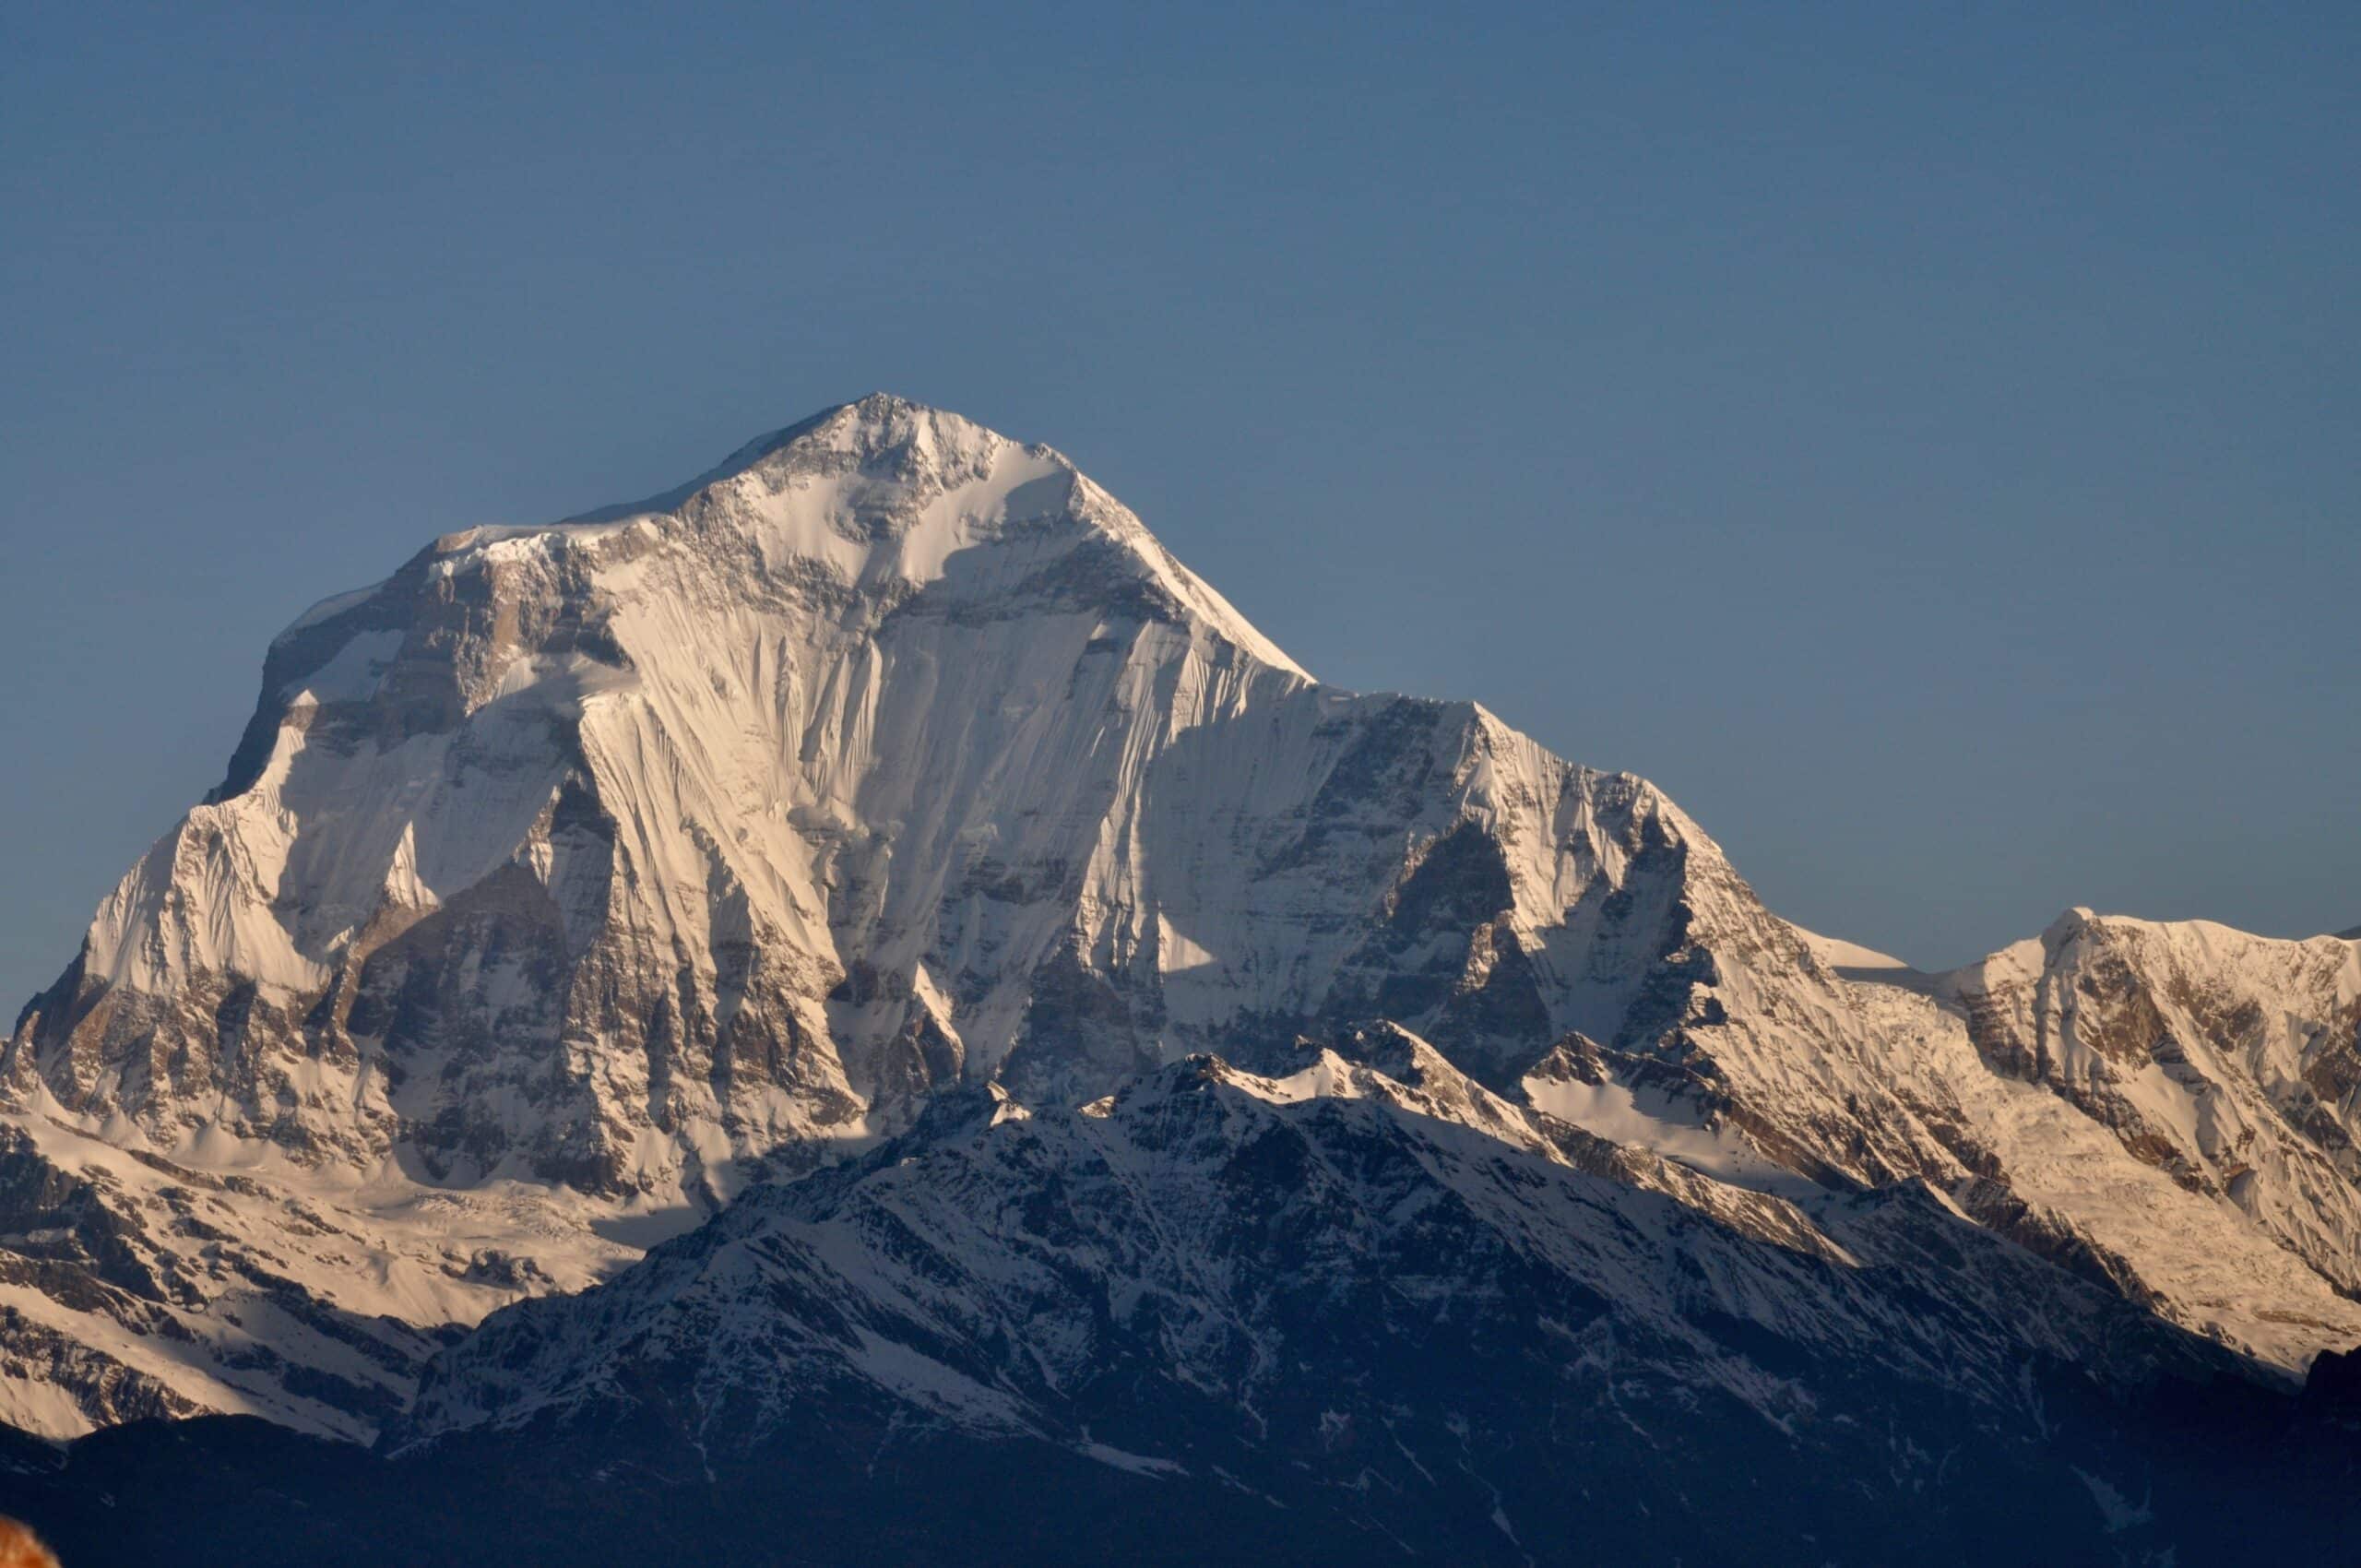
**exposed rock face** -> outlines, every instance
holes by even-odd
[[[125,877],[60,981],[26,1009],[0,1063],[29,1218],[0,1241],[15,1419],[62,1432],[152,1409],[250,1409],[313,1430],[361,1436],[400,1403],[435,1338],[519,1296],[585,1285],[763,1178],[809,1170],[919,1123],[935,1097],[989,1087],[1046,1116],[1093,1101],[1201,1052],[1291,1081],[1306,1039],[1407,1093],[1434,1094],[1533,1158],[1656,1194],[1736,1236],[1842,1249],[1809,1207],[1857,1192],[1919,1191],[2290,1375],[2321,1347],[2361,1341],[2352,1115],[2355,1056],[2352,944],[2168,943],[2173,959],[2078,943],[1936,979],[1809,935],[1769,913],[1706,835],[1645,781],[1566,764],[1474,705],[1352,695],[1316,683],[1059,454],[881,395],[759,441],[681,491],[566,524],[446,535],[382,584],[315,607],[271,647],[261,701],[221,785]]]
[[[1959,1004],[1979,1050],[1998,1070],[2041,1084],[2114,1133],[2124,1150],[2194,1194],[2235,1209],[2348,1295],[2361,1294],[2361,953],[2337,938],[2273,942],[2203,922],[2164,925],[2075,911],[2060,919],[2037,942],[2022,944],[1944,979],[1942,992]]]
[[[1874,953],[1813,936],[1771,916],[1721,860],[1691,849],[1677,913],[1679,937],[1608,1044],[1580,1036],[1559,1044],[1524,1080],[1525,1094],[1563,1117],[1758,1186],[1777,1186],[1763,1163],[1836,1191],[1924,1179],[2003,1233],[2117,1288],[2177,1321],[2292,1370],[2357,1324],[2335,1252],[2355,1231],[2342,1218],[2310,1237],[2257,1223],[2258,1216],[2177,1175],[2094,1101],[2033,1075],[1990,1026],[1990,1006],[1975,976],[2009,956],[1954,976],[1926,976]],[[2261,956],[2246,982],[2332,1037],[2353,979],[2334,980],[2351,949],[2244,939]],[[2353,1196],[2349,1182],[2319,1197],[2320,1211],[2341,1214]]]

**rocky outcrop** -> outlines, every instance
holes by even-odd
[[[2124,1152],[2209,1202],[2234,1209],[2350,1297],[2361,1289],[2361,955],[2337,938],[2274,942],[2198,921],[2166,925],[2072,910],[2042,936],[1944,978],[1942,992],[1956,1002],[1978,1050],[1997,1070],[2046,1087],[2113,1134]]]

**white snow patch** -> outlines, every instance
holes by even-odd
[[[1732,1185],[1793,1197],[1811,1196],[1821,1192],[1815,1183],[1766,1159],[1735,1133],[1702,1126],[1667,1096],[1653,1089],[1635,1090],[1614,1083],[1596,1085],[1536,1076],[1525,1079],[1523,1087],[1531,1103],[1541,1111],[1611,1141],[1643,1147]]]
[[[397,628],[356,634],[326,663],[282,689],[291,696],[308,695],[315,703],[363,702],[376,694],[385,673],[401,648],[406,634]]]
[[[1789,926],[1823,965],[1838,970],[1908,969],[1914,968],[1904,960],[1860,944],[1839,939],[1823,936],[1789,922]]]
[[[2106,1532],[2112,1534],[2153,1522],[2153,1515],[2150,1499],[2136,1505],[2123,1493],[2103,1478],[2077,1467],[2074,1471],[2089,1491],[2102,1515]]]
[[[1158,1478],[1169,1475],[1187,1475],[1185,1467],[1176,1462],[1132,1453],[1095,1441],[1086,1441],[1077,1445],[1076,1452],[1097,1462],[1136,1474]]]

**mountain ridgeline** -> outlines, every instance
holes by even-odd
[[[560,524],[448,533],[376,586],[322,602],[278,638],[225,779],[122,879],[59,980],[23,1009],[0,1063],[0,1418],[30,1436],[0,1494],[92,1562],[136,1561],[192,1519],[243,1546],[221,1561],[543,1561],[596,1547],[916,1562],[958,1548],[1029,1560],[1477,1561],[2165,1561],[2331,1539],[2347,1525],[2358,1403],[2314,1360],[2361,1344],[2361,946],[2070,912],[2040,937],[1939,976],[1780,921],[1682,811],[1644,780],[1565,763],[1476,705],[1342,692],[1314,681],[1059,453],[881,394],[758,440],[680,490]],[[469,1510],[503,1512],[500,1557]]]

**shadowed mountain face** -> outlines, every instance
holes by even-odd
[[[1025,1114],[997,1093],[952,1093],[899,1141],[795,1183],[758,1189],[604,1288],[506,1310],[434,1363],[417,1403],[374,1453],[219,1420],[129,1426],[0,1472],[0,1502],[40,1519],[86,1562],[463,1562],[713,1559],[827,1562],[2230,1562],[2333,1541],[2356,1478],[2349,1390],[2291,1401],[2250,1383],[2235,1357],[1992,1235],[1919,1184],[1813,1206],[1738,1200],[1484,1092],[1413,1039],[1377,1035],[1267,1080],[1198,1057],[1144,1076],[1091,1107]]]
[[[881,1422],[912,1403],[945,1430],[1044,1437],[1153,1472],[1316,1451],[1416,1420],[1496,1453],[1513,1451],[1532,1417],[1529,1376],[1584,1426],[1628,1397],[1655,1408],[1701,1404],[1798,1432],[1820,1424],[1817,1396],[1778,1367],[1870,1365],[1928,1383],[1999,1424],[2028,1416],[2022,1371],[2070,1347],[2102,1347],[2077,1366],[2106,1384],[2237,1375],[2239,1361],[1991,1237],[1917,1184],[1801,1211],[1789,1204],[1595,1175],[1578,1163],[1596,1145],[1578,1131],[1501,1103],[1412,1039],[1407,1082],[1325,1051],[1287,1079],[1262,1079],[1200,1057],[1146,1075],[1084,1110],[1019,1113],[1006,1100],[944,1102],[931,1126],[879,1157],[755,1194],[599,1291],[512,1309],[439,1360],[389,1443],[397,1450],[465,1432],[598,1420],[661,1387],[684,1431],[734,1448],[872,1405]],[[1510,1419],[1402,1404],[1414,1369],[1448,1406],[1495,1376]],[[1782,1351],[1758,1361],[1714,1332],[1739,1321]],[[1291,1431],[1273,1423],[1287,1405],[1307,1423]]]
[[[0,1415],[45,1435],[216,1411],[384,1445],[418,1475],[520,1437],[599,1470],[640,1447],[716,1478],[782,1455],[817,1477],[932,1455],[984,1476],[1022,1450],[1093,1490],[1191,1489],[1415,1543],[1523,1550],[1570,1527],[1544,1500],[1568,1473],[1648,1474],[1660,1504],[1770,1462],[1841,1477],[1921,1523],[1966,1517],[1945,1444],[2055,1483],[2058,1520],[2143,1529],[2135,1473],[2045,1461],[2063,1398],[2102,1429],[2163,1389],[2291,1388],[2316,1353],[2361,1342],[2361,957],[2353,945],[2076,915],[1975,967],[1933,977],[1779,921],[1698,827],[1645,781],[1563,763],[1476,706],[1336,692],[1301,671],[1059,454],[881,395],[760,440],[682,490],[565,524],[446,535],[380,585],[323,602],[279,638],[225,781],[129,873],[0,1056]]]

